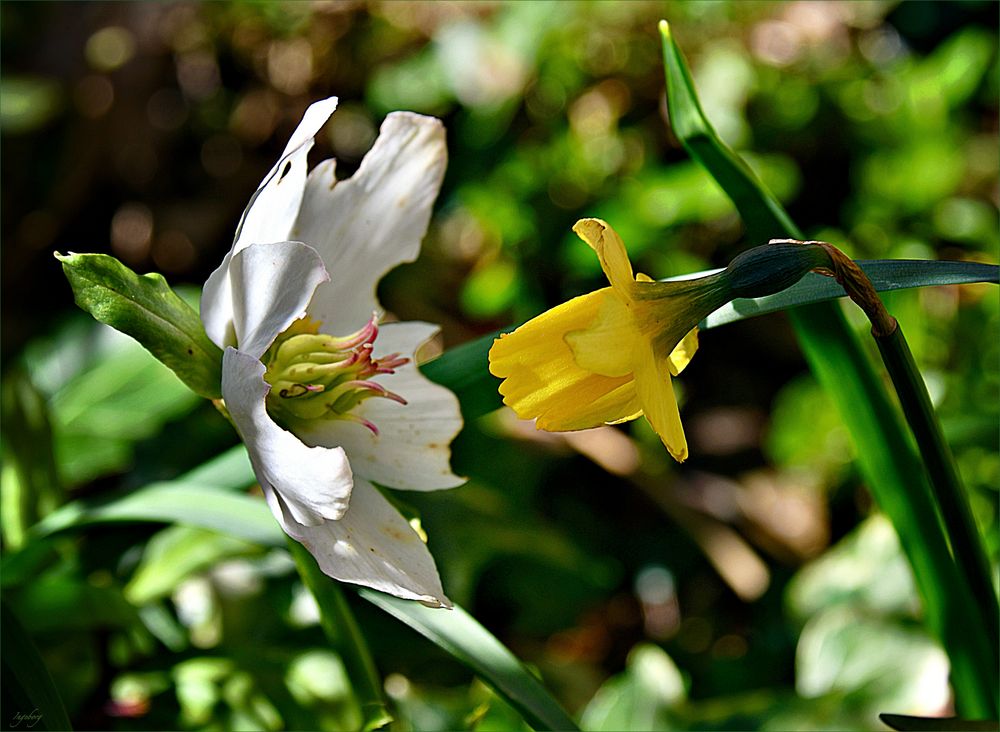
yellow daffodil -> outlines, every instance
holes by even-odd
[[[777,293],[799,281],[810,270],[830,267],[830,258],[821,243],[777,239],[739,254],[727,267],[698,278],[658,282],[642,274],[634,275],[623,241],[608,224],[600,219],[582,219],[573,229],[597,254],[610,286],[563,303],[495,340],[489,354],[490,373],[504,380],[499,388],[505,402],[522,419],[536,419],[536,428],[548,431],[571,431],[618,423],[645,416],[673,457],[680,462],[687,458],[688,450],[671,382],[686,366],[698,348],[697,323],[733,298],[755,298]]]
[[[724,272],[689,281],[657,282],[642,274],[634,277],[624,244],[615,231],[601,219],[583,219],[573,229],[596,252],[611,286],[576,298],[541,315],[495,341],[489,355],[491,373],[505,380],[499,388],[504,400],[523,419],[536,419],[537,428],[549,431],[571,431],[626,421],[645,415],[673,457],[681,462],[687,458],[688,450],[671,381],[687,365],[697,348],[697,322],[729,300],[730,289]]]

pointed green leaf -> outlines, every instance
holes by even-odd
[[[154,521],[200,527],[228,534],[250,542],[267,546],[283,546],[284,535],[262,498],[221,491],[214,487],[191,483],[167,482],[151,484],[140,489],[98,500],[81,500],[65,505],[42,520],[29,533],[29,540],[41,538],[58,532],[79,529],[87,526],[113,523]]]
[[[222,351],[207,336],[197,313],[172,290],[161,275],[153,273],[140,276],[113,257],[101,254],[56,254],[73,289],[77,304],[97,319],[136,339],[155,356],[174,371],[187,386],[201,396],[211,399],[220,397]]]

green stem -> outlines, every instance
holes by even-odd
[[[859,439],[857,447],[858,461],[876,502],[896,528],[904,554],[908,557],[930,631],[939,640],[949,657],[958,711],[967,718],[997,718],[998,673],[992,650],[987,648],[982,616],[976,608],[969,586],[962,580],[950,552],[930,487],[921,471],[898,410],[885,397],[885,389],[871,367],[862,367],[868,360],[858,341],[845,338],[849,328],[844,319],[828,319],[824,304],[796,308],[789,311],[790,320],[797,325],[806,358],[821,384],[836,392],[841,415],[852,434],[882,441],[881,449],[867,449]],[[853,373],[857,378],[843,377]]]
[[[300,544],[289,537],[287,543],[303,581],[315,598],[320,610],[320,622],[325,634],[339,653],[361,706],[363,720],[362,729],[366,732],[384,727],[392,721],[383,693],[381,680],[362,633],[338,583],[321,572],[311,554]]]
[[[936,495],[956,562],[981,610],[988,635],[986,644],[996,653],[1000,645],[1000,610],[992,583],[990,563],[950,449],[942,433],[939,421],[902,330],[897,327],[892,333],[875,339],[926,467],[932,489]],[[994,667],[1000,662],[995,655]]]

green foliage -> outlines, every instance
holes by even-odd
[[[64,102],[60,88],[51,80],[38,77],[14,77],[6,76],[0,80],[0,129],[9,134],[18,134],[30,132],[47,124],[55,117]]]
[[[659,647],[652,645],[636,645],[629,654],[625,672],[605,682],[582,713],[582,726],[589,730],[607,730],[642,729],[647,730],[666,729],[676,726],[675,710],[686,698],[686,691],[681,673],[670,657]]]
[[[4,640],[2,658],[3,700],[6,713],[13,715],[9,726],[29,725],[33,728],[48,730],[72,730],[71,725],[59,694],[43,661],[25,629],[5,603],[0,604],[0,614]]]
[[[221,397],[221,350],[208,339],[197,313],[174,292],[159,273],[139,276],[112,257],[95,254],[56,254],[73,289],[77,304],[97,319],[134,338],[177,374],[182,381],[198,395],[211,399]]]
[[[324,632],[344,663],[348,676],[352,681],[361,706],[362,722],[361,729],[366,732],[384,727],[393,721],[393,717],[387,706],[382,689],[382,683],[363,636],[339,586],[323,573],[312,556],[304,547],[289,538],[287,544],[301,576],[316,602]]]

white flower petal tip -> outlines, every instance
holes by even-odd
[[[440,120],[411,113],[391,113],[384,122],[379,136],[353,176],[338,183],[334,178],[332,161],[320,164],[310,173],[300,211],[291,238],[307,242],[319,251],[329,271],[335,275],[334,281],[318,289],[310,307],[310,316],[323,322],[328,332],[350,332],[374,310],[381,310],[376,299],[376,286],[383,275],[400,264],[417,258],[446,169],[447,151],[444,128]]]
[[[319,131],[334,113],[338,105],[338,97],[333,96],[314,102],[307,108],[299,124],[286,145],[279,162],[279,167],[282,161],[304,144],[311,144]]]
[[[279,495],[290,516],[298,523],[307,526],[321,525],[327,520],[338,520],[347,513],[353,486],[353,475],[343,448],[309,447],[274,422],[266,411],[266,396],[270,388],[263,378],[265,367],[258,359],[228,347],[224,353],[222,392],[226,407],[248,450],[255,473],[265,491],[272,490]]]
[[[442,596],[440,599],[427,597],[427,598],[418,599],[417,601],[424,605],[433,609],[453,610],[455,605],[446,597]]]
[[[264,178],[247,205],[237,229],[233,245],[221,264],[210,276],[204,287],[201,299],[201,317],[209,338],[222,348],[237,343],[233,320],[233,290],[229,275],[229,268],[233,256],[251,244],[287,241],[301,206],[307,178],[307,157],[316,134],[333,113],[337,105],[337,97],[329,97],[310,106],[289,140],[281,157]]]
[[[271,493],[268,499],[285,532],[305,546],[315,558],[324,573],[337,580],[365,586],[405,599],[418,601],[432,607],[453,607],[443,590],[433,558],[420,537],[401,514],[367,481],[356,477],[349,510],[341,519],[325,521],[317,526],[303,526],[293,519],[283,500]]]

